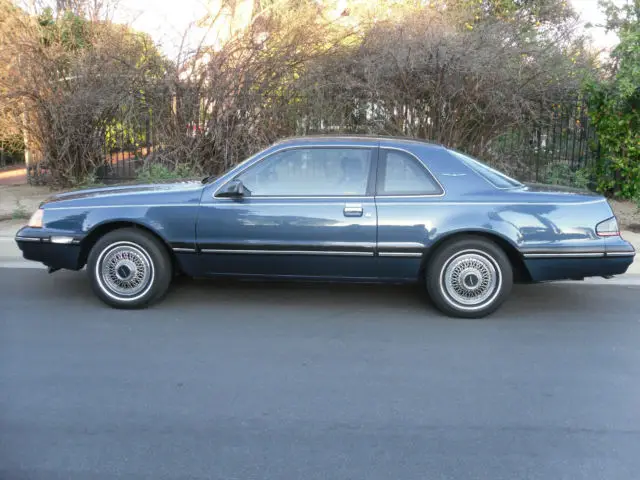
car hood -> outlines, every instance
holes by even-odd
[[[161,184],[130,185],[87,189],[57,194],[46,200],[43,205],[51,204],[59,202],[68,202],[75,203],[85,201],[90,201],[98,199],[115,200],[125,197],[145,197],[167,194],[178,194],[181,192],[193,192],[200,191],[203,186],[200,182],[190,181]]]

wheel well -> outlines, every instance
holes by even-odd
[[[514,277],[514,281],[519,282],[530,282],[531,278],[530,274],[519,251],[509,242],[498,235],[486,232],[466,231],[468,232],[460,232],[452,234],[438,240],[429,250],[422,263],[420,274],[422,278],[432,255],[436,250],[444,244],[457,239],[470,236],[481,237],[485,238],[494,242],[504,251],[508,258],[513,269]]]
[[[128,228],[136,228],[148,233],[158,240],[164,247],[168,253],[171,259],[174,272],[179,271],[179,266],[177,260],[173,251],[164,239],[150,228],[134,222],[124,221],[116,221],[99,225],[94,229],[82,240],[81,245],[80,262],[81,268],[86,264],[90,251],[99,239],[108,233],[119,229]]]

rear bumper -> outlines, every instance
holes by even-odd
[[[636,252],[633,246],[619,236],[603,238],[601,244],[587,247],[583,246],[559,246],[551,248],[541,249],[529,248],[522,252],[524,261],[533,282],[554,280],[575,279],[581,279],[587,277],[619,275],[625,273],[634,260]]]
[[[47,266],[58,269],[63,269],[78,270],[82,268],[81,257],[81,247],[79,239],[73,238],[69,240],[65,237],[61,237],[51,236],[41,229],[36,229],[25,227],[17,232],[15,239],[25,259],[42,263]],[[61,239],[70,243],[54,243],[61,240]]]
[[[525,258],[524,262],[534,282],[570,279],[581,279],[586,277],[603,276],[610,276],[624,274],[633,262],[633,255],[625,256],[604,256],[596,258]]]

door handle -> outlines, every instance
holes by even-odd
[[[361,204],[346,204],[343,211],[345,217],[361,217],[363,214],[363,208]]]

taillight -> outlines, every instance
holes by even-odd
[[[619,227],[615,216],[596,224],[596,231],[597,235],[603,237],[616,236],[620,235]]]

